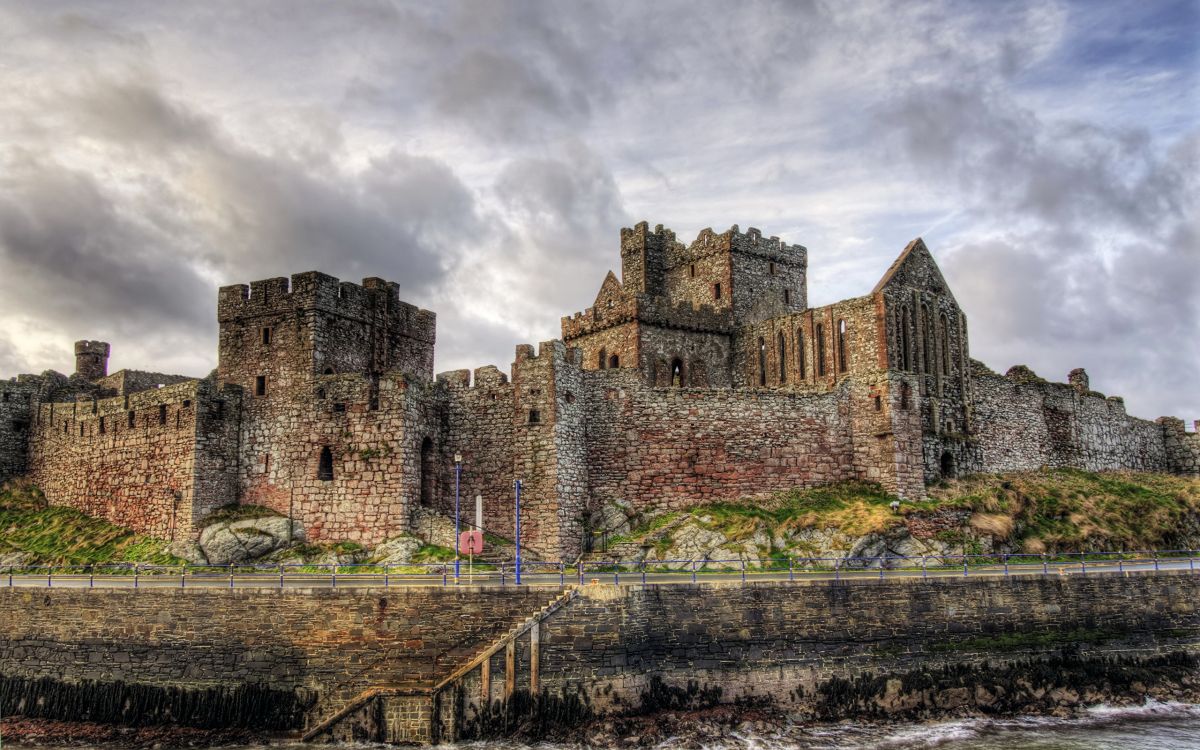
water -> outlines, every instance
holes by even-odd
[[[761,734],[734,732],[722,739],[674,738],[652,745],[657,750],[927,750],[1173,750],[1200,750],[1200,705],[1150,702],[1141,707],[1125,708],[1094,707],[1080,717],[1068,719],[1033,717],[1009,719],[969,719],[913,725],[859,726],[848,724],[816,727],[791,727],[779,733]],[[442,747],[460,750],[585,750],[584,746],[542,743],[531,745],[507,742],[481,742]],[[336,750],[340,746],[287,744],[273,746],[280,750]],[[364,750],[381,746],[346,745],[341,750]],[[4,743],[5,750],[30,750],[27,746]],[[616,749],[640,747],[636,743],[617,742]],[[251,750],[262,746],[223,747],[223,750]],[[68,750],[42,745],[38,750]],[[110,744],[104,750],[115,750]]]

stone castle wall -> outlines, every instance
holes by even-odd
[[[815,394],[780,391],[743,391],[731,389],[654,388],[646,385],[634,372],[610,371],[585,371],[588,448],[588,474],[594,506],[624,499],[641,511],[675,510],[707,502],[764,496],[773,492],[854,478],[852,441],[849,425],[849,394],[846,389]]]
[[[195,533],[194,523],[217,507],[237,501],[232,477],[236,462],[237,393],[218,389],[212,381],[192,381],[122,397],[39,404],[31,440],[29,475],[53,505],[68,505],[88,514],[165,539],[186,539]]]
[[[1032,470],[1044,467],[1073,467],[1093,471],[1121,470],[1166,472],[1173,470],[1168,458],[1163,425],[1128,416],[1122,400],[1063,384],[1046,382],[1026,370],[1014,368],[1010,377],[979,372],[971,381],[974,436],[974,445],[977,455],[973,470],[987,473]]]
[[[31,410],[32,404],[37,394],[37,386],[26,379],[13,379],[6,381],[0,381],[0,483],[25,473],[27,464],[29,439],[32,428]]]

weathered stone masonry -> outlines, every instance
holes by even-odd
[[[1082,369],[1071,373],[1068,384],[1048,383],[1020,366],[1001,377],[970,358],[967,319],[923,241],[910,242],[870,293],[817,308],[807,307],[808,249],[750,230],[704,231],[687,246],[668,229],[641,224],[620,233],[621,274],[607,273],[591,307],[561,320],[562,340],[519,346],[508,373],[491,366],[433,375],[435,316],[399,300],[397,285],[374,277],[355,285],[315,272],[224,287],[218,294],[219,347],[216,373],[204,380],[125,370],[108,375],[109,345],[91,340],[76,344],[76,373],[69,378],[49,371],[0,384],[0,479],[27,472],[51,499],[157,535],[189,539],[207,511],[230,502],[264,504],[296,519],[309,540],[351,540],[371,545],[417,528],[415,507],[452,512],[455,454],[463,458],[461,497],[467,509],[482,495],[487,530],[512,536],[514,481],[523,483],[522,543],[535,554],[569,560],[584,550],[608,503],[648,513],[850,479],[876,482],[904,499],[922,499],[926,484],[945,476],[1054,466],[1200,474],[1200,437],[1174,418],[1146,421],[1126,415],[1122,399],[1092,392]]]
[[[941,665],[990,663],[1048,658],[1066,647],[1092,657],[1147,657],[1167,653],[1196,653],[1200,637],[1200,576],[1179,572],[998,578],[858,580],[740,584],[584,586],[528,629],[519,629],[526,616],[559,596],[558,590],[457,588],[294,591],[0,589],[0,676],[187,688],[267,685],[294,693],[309,710],[303,726],[309,728],[376,686],[394,690],[357,704],[375,733],[359,739],[430,742],[461,736],[482,707],[526,691],[584,696],[590,711],[599,714],[634,709],[654,677],[679,688],[694,683],[719,689],[722,702],[769,697],[778,707],[802,706],[826,679],[935,670]],[[437,692],[430,689],[456,674],[461,675]],[[999,639],[1008,645],[1001,653],[988,646]],[[482,663],[476,658],[497,645],[493,655]]]

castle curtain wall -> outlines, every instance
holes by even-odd
[[[624,498],[641,512],[678,510],[709,502],[760,497],[779,491],[854,478],[852,438],[849,423],[849,390],[844,388],[821,394],[723,389],[655,388],[647,386],[635,373],[622,371],[590,372],[583,373],[587,397],[588,475],[594,505]]]
[[[228,443],[208,439],[213,433],[200,428],[225,407],[212,382],[192,381],[122,397],[66,403],[42,404],[31,441],[29,475],[53,505],[65,505],[134,530],[165,539],[187,539],[195,536],[194,519],[205,510],[236,501],[228,482],[217,480],[196,485],[197,470],[228,461]]]

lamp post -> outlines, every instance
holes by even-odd
[[[454,456],[455,468],[455,582],[458,583],[460,572],[460,491],[462,460],[462,455],[456,452]]]
[[[515,578],[517,586],[521,584],[520,523],[520,509],[521,479],[515,480]]]

